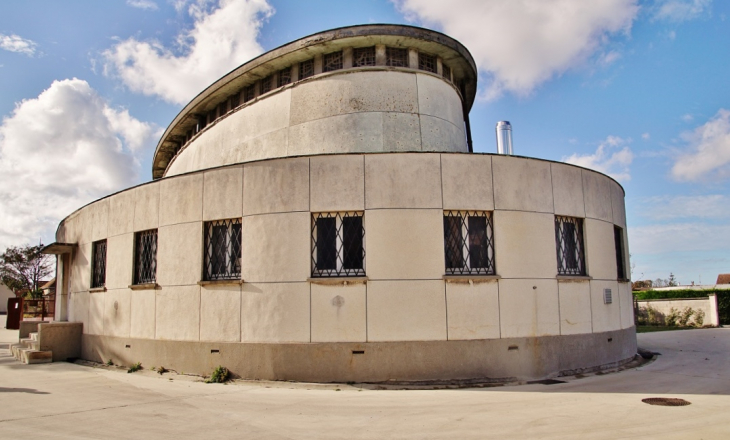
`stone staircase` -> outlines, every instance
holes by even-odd
[[[52,351],[40,351],[40,344],[38,332],[29,333],[29,338],[21,338],[18,344],[11,344],[11,351],[14,357],[23,363],[27,364],[52,363]]]

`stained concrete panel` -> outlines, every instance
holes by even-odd
[[[499,287],[496,280],[487,282],[477,280],[472,282],[466,281],[450,281],[446,283],[448,340],[494,339],[500,337]]]
[[[273,160],[244,165],[244,171],[243,216],[280,212],[309,211],[309,158],[292,158],[288,159]]]
[[[440,161],[438,155],[430,155],[408,154],[382,154],[365,156],[365,204],[367,209],[386,208],[442,208]]]
[[[367,309],[368,341],[374,342],[381,341],[417,341],[446,340],[447,336],[445,287],[443,280],[420,281],[369,281],[367,291]]]
[[[244,280],[251,282],[280,282],[305,281],[311,273],[311,216],[309,212],[298,212],[244,217],[242,223],[242,276]]]
[[[569,281],[559,281],[558,285],[560,310],[560,335],[584,334],[592,332],[591,305],[591,299],[590,284],[588,280],[573,280]]]
[[[164,287],[160,290],[156,290],[156,339],[169,340],[179,340],[198,341],[200,334],[200,285],[184,286]]]
[[[500,279],[499,284],[500,310],[501,338],[508,338],[542,336],[560,335],[560,321],[557,280],[519,279]]]
[[[593,323],[593,332],[596,333],[620,329],[622,327],[620,305],[620,293],[618,289],[618,283],[615,281],[607,281],[591,280],[590,284],[591,288],[592,319]],[[611,289],[612,304],[604,304],[604,289]]]
[[[185,173],[193,170],[194,166],[192,160],[194,156],[193,150],[198,149],[197,139],[195,143],[189,144],[174,157],[172,158],[172,162],[169,164],[164,177],[170,177],[176,175]]]
[[[621,322],[621,329],[629,328],[635,325],[634,314],[634,305],[631,284],[627,282],[618,282],[618,298],[620,310]]]
[[[582,173],[580,168],[564,164],[551,163],[551,176],[554,201],[555,214],[558,215],[585,218],[585,213],[582,179]]]
[[[241,342],[310,342],[310,285],[306,282],[298,283],[244,283],[242,288],[241,305]]]
[[[443,199],[443,208],[455,210],[477,210],[490,211],[494,209],[494,202],[492,186],[491,156],[466,154],[441,154],[441,164]]]
[[[505,156],[492,156],[492,165],[494,180],[495,209],[515,210],[553,213],[553,200],[551,179],[550,162]]]
[[[493,213],[494,229],[496,270],[499,275],[506,278],[554,278],[557,273],[557,258],[555,236],[554,216],[550,214],[498,210]]]
[[[439,118],[426,115],[420,115],[421,135],[422,151],[467,152],[468,148],[466,144],[466,139],[463,127],[463,124],[455,125],[448,121]]]
[[[383,151],[383,116],[381,112],[369,112],[352,114],[338,115],[306,122],[290,127],[289,132],[289,141],[287,149],[287,156],[318,154],[330,154],[352,152],[376,152]]]
[[[594,279],[613,280],[617,279],[616,255],[613,224],[607,222],[586,218],[584,223],[585,245],[585,254],[587,270],[588,274]]]
[[[131,323],[130,328],[130,336],[134,338],[151,339],[155,339],[156,315],[156,290],[138,290],[131,293],[130,298],[130,319]]]
[[[366,305],[366,284],[333,285],[311,284],[311,291],[311,336],[312,342],[363,342],[367,341],[366,318],[367,314]]]
[[[157,267],[157,283],[161,285],[188,285],[195,284],[201,280],[202,270],[202,222],[193,222],[161,227],[158,232]]]
[[[371,279],[381,280],[388,279],[440,279],[445,270],[443,235],[443,210],[406,209],[398,210],[388,210],[368,210],[364,216],[366,263],[366,272]]]
[[[418,98],[419,114],[433,116],[451,123],[456,126],[463,126],[464,122],[463,110],[461,100],[454,87],[441,78],[426,74],[417,74]]]
[[[209,285],[201,287],[201,301],[200,341],[215,341],[236,342],[240,341],[241,331],[241,285]]]
[[[90,293],[88,305],[89,309],[88,322],[84,324],[85,329],[85,333],[91,334],[102,335],[104,334],[104,307],[106,292],[93,292],[95,293]]]
[[[289,137],[289,128],[284,128],[249,139],[238,144],[234,144],[230,146],[230,150],[226,157],[227,163],[238,163],[273,158],[279,158],[287,156]]]
[[[85,208],[85,209],[89,211],[90,219],[91,232],[90,241],[97,241],[108,237],[109,212],[109,198],[100,200]]]
[[[385,112],[380,114],[382,115],[382,151],[422,151],[420,119],[418,114],[390,112]]]
[[[290,124],[293,126],[304,122],[336,115],[365,112],[384,112],[417,113],[418,95],[415,75],[411,73],[377,71],[379,72],[358,72],[336,75],[299,85],[292,89]]]
[[[625,229],[626,227],[625,196],[623,191],[619,184],[615,182],[610,182],[612,205],[612,213],[613,223]]]
[[[87,291],[90,286],[91,258],[91,243],[84,244],[80,244],[74,249],[73,256],[73,260],[71,268],[70,291],[73,292]]]
[[[79,292],[70,292],[69,297],[68,322],[83,322],[83,332],[88,334],[89,314],[89,299],[90,293],[87,291],[83,291]]]
[[[582,170],[584,196],[586,213],[586,217],[598,219],[612,222],[613,220],[611,189],[611,180],[607,177],[595,172],[588,170]]]
[[[202,220],[203,182],[203,173],[197,173],[190,175],[162,179],[160,183],[160,226],[164,226]]]
[[[134,233],[126,233],[126,234],[114,236],[107,239],[107,252],[106,281],[105,286],[109,289],[114,289],[127,288],[128,285],[132,284],[134,237]]]
[[[232,218],[240,218],[242,214],[243,186],[243,169],[240,165],[236,167],[226,168],[209,171],[204,174],[203,193],[203,220],[207,221]]]
[[[142,231],[157,228],[159,224],[159,208],[160,182],[154,182],[149,184],[139,187],[134,190],[135,205],[134,210],[134,231]]]
[[[136,194],[135,189],[130,189],[117,194],[109,198],[109,211],[108,234],[110,237],[122,234],[129,233],[134,231],[134,219]]]
[[[108,336],[125,337],[130,337],[131,317],[131,297],[132,291],[127,288],[122,289],[110,290],[102,295],[104,299],[103,324],[104,334]]]
[[[312,212],[343,211],[363,210],[365,206],[364,197],[364,157],[359,155],[336,156],[314,157],[310,158],[310,173],[311,185],[310,208]]]

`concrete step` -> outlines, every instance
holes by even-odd
[[[38,339],[38,332],[32,332],[28,334],[31,340],[37,341]]]
[[[20,355],[20,359],[22,363],[28,364],[51,363],[52,361],[52,351],[42,351],[34,350],[26,348],[20,348],[19,351]]]
[[[22,338],[24,339],[20,339],[20,344],[24,344],[25,346],[26,347],[31,348],[35,350],[40,350],[40,343],[38,340],[30,338]]]

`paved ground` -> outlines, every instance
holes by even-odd
[[[11,358],[5,344],[17,340],[17,332],[0,329],[0,438],[166,439],[201,438],[291,439],[296,438],[329,439],[440,438],[557,439],[615,439],[619,438],[674,439],[730,439],[730,328],[640,334],[639,341],[641,347],[662,353],[656,361],[633,370],[569,380],[561,385],[528,385],[481,389],[395,391],[371,390],[349,386],[275,383],[221,385],[193,382],[182,376],[145,374],[103,370],[66,363],[23,365]],[[647,397],[682,397],[693,404],[682,407],[649,406],[640,400]]]

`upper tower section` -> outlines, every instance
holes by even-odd
[[[464,121],[475,98],[477,73],[474,61],[467,49],[457,41],[443,34],[422,28],[398,25],[362,25],[335,29],[311,35],[268,52],[238,67],[211,85],[184,107],[164,133],[155,150],[152,170],[154,179],[212,167],[278,157],[340,153],[398,151],[467,151]]]

